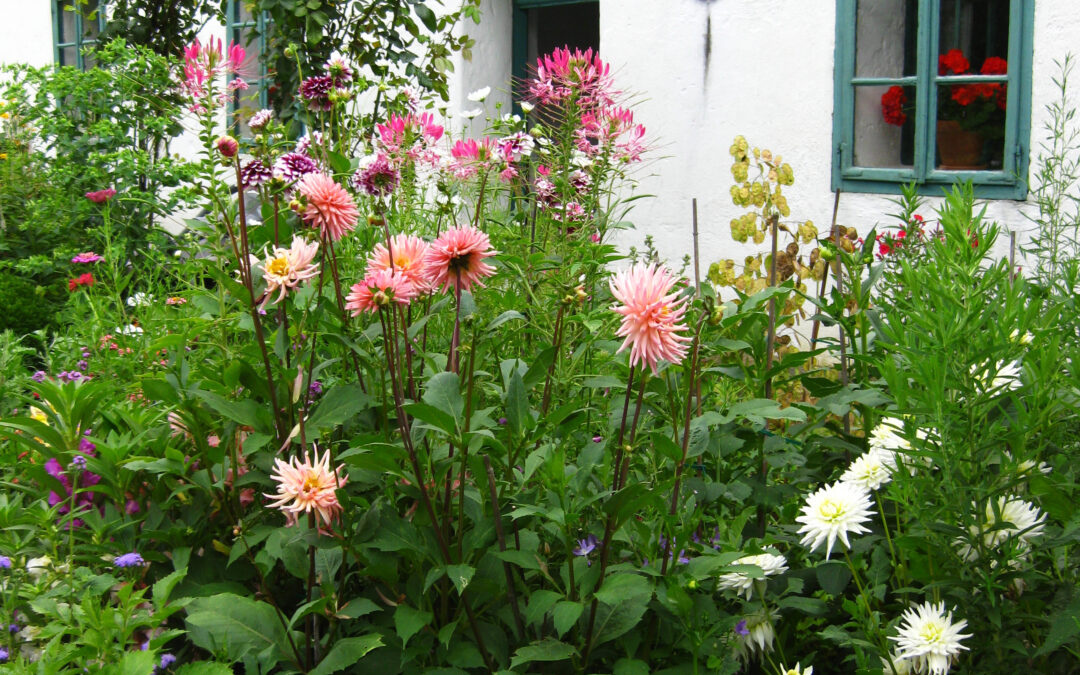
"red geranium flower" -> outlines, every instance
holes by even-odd
[[[907,117],[903,110],[903,105],[907,103],[907,98],[901,86],[892,86],[881,97],[882,112],[885,122],[892,125],[901,126],[906,122]]]
[[[969,62],[960,49],[952,49],[943,55],[939,56],[939,75],[958,75],[966,73],[970,66]]]

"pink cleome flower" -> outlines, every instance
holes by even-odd
[[[566,101],[575,100],[578,105],[584,108],[611,106],[617,93],[613,90],[610,69],[591,48],[583,52],[579,49],[571,51],[566,47],[556,49],[550,54],[537,59],[536,76],[527,82],[529,96],[539,103],[559,105]]]
[[[364,312],[374,312],[393,303],[406,305],[417,295],[417,290],[401,272],[395,273],[387,269],[370,270],[362,281],[352,286],[346,300],[345,306],[355,317]]]
[[[672,290],[678,281],[666,268],[651,264],[647,266],[636,265],[615,275],[610,284],[612,294],[621,304],[612,308],[623,317],[622,323],[616,334],[625,339],[618,352],[631,346],[630,361],[631,368],[640,363],[648,366],[655,375],[657,360],[663,359],[676,364],[681,362],[685,355],[690,337],[678,333],[687,329],[685,324],[678,323],[686,312],[685,300]]]
[[[294,456],[287,462],[275,458],[275,470],[271,477],[278,483],[277,494],[264,494],[272,500],[269,506],[281,509],[286,515],[288,525],[296,524],[298,514],[314,512],[327,527],[343,511],[335,491],[345,485],[348,479],[342,472],[343,465],[332,471],[329,465],[330,457],[328,450],[321,458],[316,447],[313,462],[306,452],[302,463]]]
[[[306,200],[306,207],[301,214],[304,221],[309,225],[320,229],[322,236],[336,242],[354,229],[359,215],[355,204],[348,192],[327,175],[319,173],[305,175],[298,185],[298,191]]]
[[[385,270],[404,277],[414,288],[418,294],[429,293],[432,287],[426,276],[426,258],[429,248],[428,243],[413,235],[398,234],[390,239],[390,250],[382,243],[377,244],[367,262],[367,272]]]
[[[318,266],[312,262],[318,250],[319,246],[317,242],[308,243],[300,237],[294,237],[290,248],[275,247],[272,252],[266,253],[266,260],[262,263],[263,277],[267,284],[267,287],[261,307],[270,302],[276,303],[283,300],[289,289],[295,288],[300,282],[313,278],[319,273]],[[279,295],[271,301],[271,298],[276,291]]]
[[[102,190],[84,193],[85,198],[95,203],[104,203],[110,200],[116,194],[116,190],[110,187]]]
[[[206,85],[220,75],[238,75],[227,87],[230,91],[247,87],[242,79],[246,56],[246,50],[239,44],[231,43],[225,51],[221,38],[210,38],[205,46],[197,39],[184,49],[184,73],[185,79],[182,86],[185,91],[194,101],[191,110],[198,112],[205,110],[204,99],[207,93]],[[219,105],[222,101],[210,101],[211,105]]]
[[[470,225],[452,227],[442,234],[430,245],[426,259],[427,277],[434,286],[446,289],[452,287],[456,290],[469,290],[473,284],[484,285],[480,279],[493,275],[496,269],[483,260],[498,253],[492,249],[489,238],[485,233]]]

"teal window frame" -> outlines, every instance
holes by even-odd
[[[857,0],[837,0],[833,132],[832,189],[848,192],[899,194],[902,185],[915,182],[921,194],[937,195],[958,181],[972,181],[977,198],[1026,200],[1030,150],[1032,45],[1034,0],[1011,0],[1009,10],[1008,74],[995,79],[1008,85],[1003,162],[1000,170],[954,171],[935,168],[937,94],[940,84],[984,81],[988,78],[943,77],[938,75],[937,68],[941,25],[940,0],[917,0],[918,21],[916,70],[914,75],[898,77],[855,77]],[[898,168],[861,167],[853,165],[855,87],[860,86],[915,86],[915,133],[913,166]]]
[[[97,44],[97,39],[85,39],[84,30],[87,20],[81,11],[75,10],[71,12],[74,18],[74,41],[62,41],[61,30],[65,10],[63,6],[71,4],[71,0],[54,0],[50,3],[52,14],[53,39],[54,53],[54,63],[64,66],[73,66],[85,71],[87,66],[83,51],[86,46]],[[92,20],[97,24],[99,34],[104,30],[106,23],[106,0],[100,0],[94,12],[96,17]],[[63,63],[63,49],[75,47],[75,64]]]
[[[234,92],[228,102],[228,112],[230,119],[234,119],[234,115],[240,107],[239,100],[251,98],[250,88],[257,88],[258,108],[264,109],[269,107],[269,73],[266,61],[267,48],[266,29],[268,22],[268,17],[265,12],[260,14],[253,20],[245,20],[241,15],[241,7],[243,0],[229,0],[227,4],[226,25],[227,43],[236,43],[246,48],[250,44],[246,32],[252,28],[256,29],[260,58],[257,64],[258,77],[248,79],[249,90]]]
[[[512,74],[515,82],[523,82],[529,77],[528,48],[528,39],[529,27],[528,16],[529,10],[565,5],[578,4],[596,4],[600,0],[513,0],[512,29]]]

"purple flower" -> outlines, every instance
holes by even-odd
[[[96,263],[103,259],[101,256],[93,252],[84,252],[77,255],[71,259],[71,262],[77,264],[89,264]]]
[[[586,557],[588,566],[591,566],[591,560],[588,559],[588,555],[594,551],[599,544],[599,542],[595,535],[590,534],[585,538],[578,541],[578,546],[573,549],[573,555]]]
[[[323,392],[323,386],[321,382],[317,380],[313,380],[309,386],[309,395],[313,397],[320,396]]]
[[[43,370],[38,370],[32,375],[32,379],[37,382],[43,382],[46,378],[46,374]]]
[[[273,177],[287,183],[293,183],[309,173],[318,173],[319,169],[315,161],[306,154],[294,152],[285,154],[278,158],[274,165],[272,173]]]
[[[11,623],[8,627],[8,632],[12,634],[18,633],[20,629],[20,628],[17,623]]]
[[[749,635],[749,631],[747,627],[747,620],[742,620],[736,624],[735,628],[735,632],[740,635],[744,636]]]
[[[134,499],[128,499],[125,505],[125,512],[130,515],[140,512],[140,508],[138,502]]]
[[[175,663],[177,659],[174,655],[166,653],[161,656],[160,662],[159,669],[163,670]]]
[[[4,663],[8,661],[9,657],[9,653],[7,649],[0,648],[0,663]]]
[[[353,186],[371,196],[378,197],[386,196],[394,191],[400,182],[400,173],[393,167],[385,156],[381,154],[367,166],[358,170],[352,178],[351,182]]]
[[[88,367],[88,362],[85,360],[79,360],[76,365],[79,371],[86,371]]]
[[[313,111],[326,111],[332,109],[332,104],[329,99],[329,94],[334,85],[334,79],[330,76],[315,76],[305,79],[300,86],[300,94],[306,102],[309,109]]]
[[[76,455],[72,460],[69,465],[69,470],[73,470],[79,472],[83,472],[86,468],[87,464],[85,456],[81,455]]]
[[[0,555],[0,569],[9,569],[13,566],[11,560],[9,557]]]
[[[595,443],[599,443],[603,442],[603,437],[600,435],[595,435],[591,440]]]
[[[245,189],[250,189],[258,186],[273,178],[273,170],[260,160],[256,159],[252,159],[247,162],[241,167],[240,174],[241,185]]]
[[[508,419],[505,417],[500,417],[498,421],[498,424],[504,426],[508,424]]]
[[[687,564],[690,562],[690,558],[686,554],[684,549],[679,551],[679,555],[677,560],[679,564]]]
[[[96,449],[96,445],[87,438],[80,438],[79,447],[79,451],[85,454],[92,455]]]
[[[118,568],[127,568],[141,566],[145,564],[145,562],[141,555],[136,552],[126,553],[115,558],[114,562],[114,566]]]

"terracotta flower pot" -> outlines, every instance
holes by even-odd
[[[939,169],[946,170],[982,170],[987,168],[986,163],[981,161],[984,142],[982,137],[979,133],[963,129],[957,121],[951,120],[942,120],[937,122],[937,146],[940,159]]]

